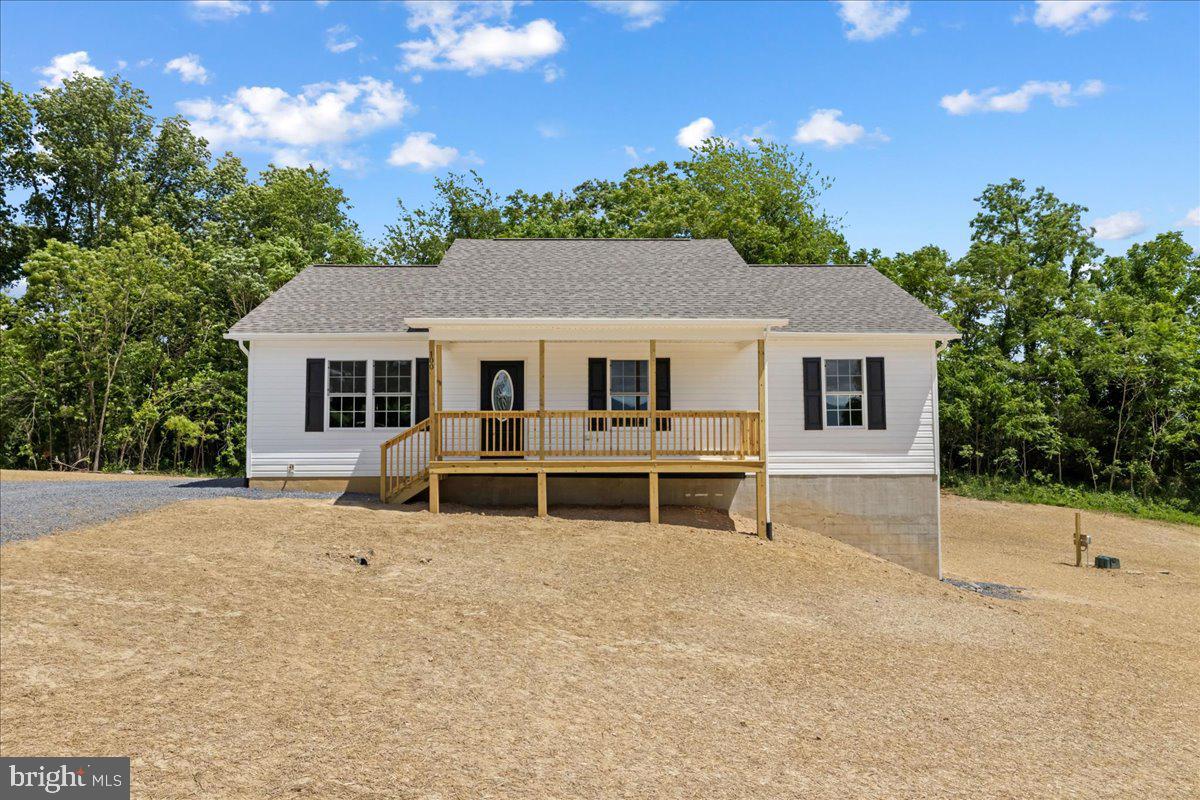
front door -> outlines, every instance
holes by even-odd
[[[524,410],[524,361],[481,361],[480,410],[492,411]],[[481,449],[490,452],[513,452],[512,456],[490,456],[495,457],[520,457],[520,452],[524,450],[524,428],[522,420],[512,418],[482,419],[481,428]]]

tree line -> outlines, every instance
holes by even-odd
[[[1117,256],[1105,256],[1082,218],[1087,209],[1014,179],[987,186],[979,193],[968,251],[959,259],[935,245],[892,255],[849,247],[839,220],[820,207],[831,180],[785,145],[763,140],[747,147],[712,139],[680,161],[638,165],[616,180],[590,179],[568,191],[496,193],[475,173],[437,178],[434,201],[416,209],[401,203],[381,242],[369,242],[352,219],[348,200],[326,170],[271,167],[252,177],[233,153],[214,156],[182,117],[154,118],[146,94],[120,79],[79,76],[29,95],[0,82],[0,283],[10,287],[0,303],[0,465],[40,468],[181,469],[237,474],[242,470],[245,440],[245,360],[222,335],[234,322],[309,263],[436,263],[458,237],[725,237],[751,263],[869,263],[954,324],[964,337],[943,353],[939,382],[942,456],[948,470],[1083,485],[1200,506],[1200,259],[1179,232],[1166,232]]]

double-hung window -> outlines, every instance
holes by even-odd
[[[412,377],[411,360],[375,360],[374,364],[373,383],[373,392],[374,428],[395,428],[411,426],[412,402]]]
[[[649,389],[648,362],[644,360],[610,360],[610,409],[616,411],[644,411],[649,409]]]
[[[649,407],[649,381],[647,360],[615,360],[610,360],[609,392],[610,402],[610,410],[619,411],[647,411]],[[613,425],[640,426],[645,424],[644,420],[615,418]]]
[[[330,360],[328,364],[329,406],[329,429],[347,428],[366,428],[367,392],[367,362],[363,360]]]
[[[826,422],[826,427],[859,427],[863,426],[864,384],[862,364],[861,359],[827,359],[823,362],[825,367],[824,384],[824,399]]]

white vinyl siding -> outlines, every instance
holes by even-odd
[[[772,475],[932,475],[936,473],[935,444],[933,432],[933,339],[847,337],[843,339],[793,336],[768,340],[768,418],[769,468]],[[871,430],[866,427],[825,427],[820,430],[804,430],[802,358],[863,359],[876,355],[885,358],[885,394],[887,429]]]
[[[324,432],[304,431],[306,358],[325,358],[326,396],[330,390],[328,374],[330,361],[345,360],[361,361],[390,360],[411,361],[428,354],[428,342],[417,339],[315,339],[257,340],[250,344],[249,370],[250,458],[247,475],[260,478],[287,477],[289,465],[293,465],[295,477],[329,477],[374,476],[379,473],[379,444],[404,428],[378,429],[373,426],[373,414],[369,405],[366,426],[361,428],[329,428],[326,408]]]
[[[767,341],[770,473],[785,475],[890,475],[935,474],[933,423],[933,339],[827,338],[792,336],[771,338]],[[427,357],[428,343],[416,338],[347,340],[315,338],[252,342],[249,365],[251,477],[284,477],[292,463],[297,477],[338,477],[378,475],[380,443],[395,434],[398,429],[361,428],[304,432],[305,360],[410,360]],[[656,355],[671,359],[672,408],[679,410],[754,410],[757,406],[757,359],[755,342],[738,343],[658,342]],[[887,429],[832,428],[804,431],[802,358],[836,359],[885,358]],[[538,343],[445,343],[443,347],[443,397],[446,410],[474,410],[480,408],[480,360],[517,360],[525,363],[525,409],[538,408]],[[648,343],[564,342],[547,342],[546,408],[583,411],[588,406],[588,358],[648,360]]]

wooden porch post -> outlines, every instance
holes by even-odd
[[[429,371],[428,390],[429,395],[428,402],[430,421],[429,444],[430,448],[429,457],[430,463],[439,460],[440,440],[440,421],[437,414],[438,408],[438,383],[437,344],[432,338],[429,342],[429,350],[428,367]],[[431,509],[433,504],[433,478],[431,474]]]
[[[429,475],[429,483],[428,492],[430,513],[435,514],[440,513],[440,500],[439,483],[440,475],[432,471]]]
[[[760,537],[767,538],[767,482],[768,478],[766,469],[767,453],[766,402],[766,363],[765,340],[760,338],[757,342],[758,368],[758,423],[759,457],[762,462],[761,470],[756,473],[756,502],[757,532]]]
[[[537,516],[544,517],[548,515],[547,488],[547,473],[543,470],[537,471]]]
[[[380,470],[379,493],[379,498],[381,502],[386,502],[387,498],[386,486],[387,476],[387,447],[380,446]]]
[[[437,408],[438,412],[443,410],[443,370],[442,359],[443,343],[438,342],[436,352],[436,370],[437,374],[436,385]]]
[[[659,475],[657,471],[651,471],[649,474],[649,520],[651,524],[659,524]]]
[[[545,444],[546,436],[545,403],[545,357],[546,345],[545,340],[539,340],[539,403],[538,407],[539,413],[539,460],[544,461],[546,457],[546,448]],[[544,489],[544,473],[539,473],[539,490]],[[540,513],[544,516],[544,511],[539,503]],[[545,493],[540,491],[539,498]]]
[[[648,394],[649,424],[649,445],[650,457],[652,464],[657,460],[656,433],[657,429],[656,406],[656,340],[650,340],[649,347],[648,375],[649,379]],[[652,516],[652,521],[657,521],[657,476],[652,474],[653,507]]]

